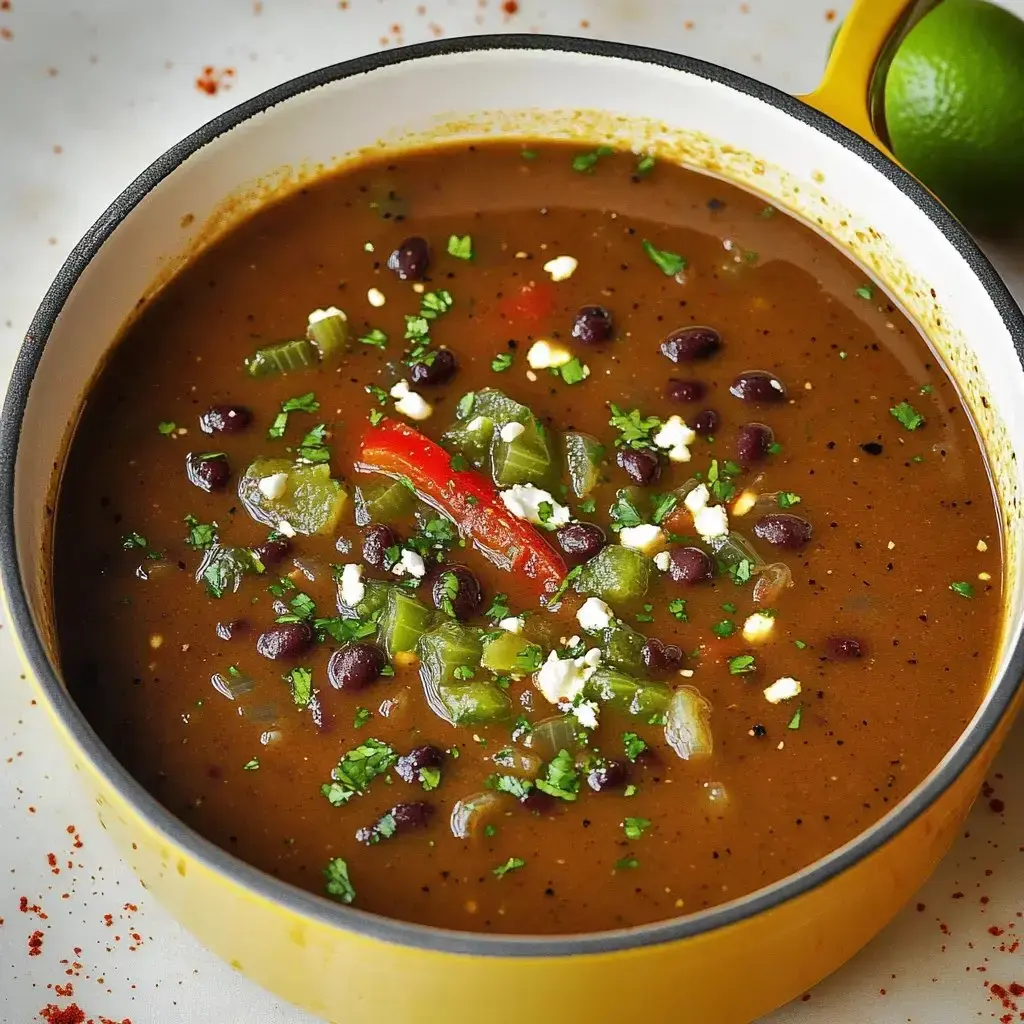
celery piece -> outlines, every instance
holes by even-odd
[[[645,667],[642,656],[642,650],[646,642],[646,637],[624,624],[617,624],[604,630],[601,645],[603,661],[625,672],[644,673]]]
[[[387,603],[390,590],[393,589],[393,585],[373,580],[364,580],[364,598],[352,607],[342,600],[339,581],[337,591],[337,605],[339,613],[343,618],[350,619],[371,620],[376,616],[382,615]]]
[[[380,639],[388,655],[392,656],[399,651],[414,651],[422,635],[429,629],[434,616],[431,610],[399,587],[389,587],[386,603],[380,621]]]
[[[317,351],[307,339],[296,339],[258,349],[252,357],[246,359],[245,364],[250,376],[260,378],[281,374],[286,374],[314,367],[318,364]]]
[[[383,478],[365,486],[357,486],[354,493],[354,507],[356,524],[362,527],[372,523],[392,523],[400,520],[411,513],[416,499],[414,492],[402,482]]]
[[[493,480],[500,488],[518,484],[532,484],[536,486],[553,486],[555,482],[552,478],[555,463],[548,433],[544,426],[530,414],[523,426],[523,432],[510,441],[504,440],[500,430],[495,432],[491,451]]]
[[[338,481],[330,477],[330,466],[325,462],[314,464],[294,463],[286,459],[260,457],[250,465],[239,482],[239,497],[252,518],[283,533],[293,532],[308,535],[333,533],[348,496]]]
[[[484,640],[481,662],[483,667],[500,674],[527,675],[539,669],[543,659],[543,653],[541,647],[512,632],[503,631]]]
[[[641,599],[647,592],[651,568],[651,560],[639,551],[612,544],[605,547],[595,556],[583,565],[580,574],[575,581],[575,588],[578,593],[596,596],[608,602],[623,602]]]
[[[664,713],[668,706],[672,693],[671,688],[665,683],[643,681],[625,673],[601,667],[591,676],[584,688],[584,697],[606,704],[624,713],[646,718]]]
[[[489,468],[490,447],[494,431],[494,421],[488,416],[474,416],[470,419],[454,424],[441,438],[441,445],[455,455],[460,455],[476,468]]]
[[[587,497],[599,481],[601,463],[604,456],[605,447],[590,435],[573,431],[563,434],[563,447],[567,472],[574,494],[579,498]]]
[[[321,361],[327,363],[335,361],[350,348],[349,339],[349,326],[345,313],[335,307],[324,309],[318,309],[309,315],[307,331],[307,338],[317,350]]]

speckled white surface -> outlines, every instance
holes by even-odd
[[[176,139],[234,103],[289,77],[359,53],[441,35],[506,30],[590,34],[673,48],[739,69],[793,91],[808,90],[816,80],[833,26],[828,0],[597,0],[520,0],[518,13],[509,16],[500,0],[348,0],[89,0],[16,0],[0,3],[0,347],[0,375],[5,378],[35,306],[67,251],[118,190]],[[150,899],[117,858],[78,790],[63,752],[17,665],[5,623],[0,644],[0,1024],[39,1022],[44,1006],[78,1004],[95,1023],[300,1024],[311,1019],[272,998],[214,960]],[[840,972],[798,1002],[770,1017],[770,1024],[956,1024],[973,1020],[1024,1021],[1024,997],[1003,1002],[990,987],[1024,983],[1024,915],[1024,728],[1018,727],[960,841],[934,878],[889,929]],[[1024,297],[1024,242],[992,252],[1019,299]],[[205,67],[234,69],[225,88],[210,96],[195,86]],[[1024,17],[1024,0],[1005,3]]]

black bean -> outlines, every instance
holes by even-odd
[[[690,362],[710,358],[721,346],[721,337],[718,331],[710,327],[702,326],[693,326],[674,331],[663,340],[660,347],[661,353],[673,363]]]
[[[632,449],[620,449],[617,454],[617,464],[622,468],[632,481],[642,486],[647,486],[654,483],[659,479],[661,471],[660,461],[654,453]]]
[[[706,392],[706,386],[702,381],[689,379],[668,378],[665,388],[665,397],[671,401],[686,403],[701,401]]]
[[[572,328],[572,337],[586,344],[595,344],[607,341],[612,337],[613,329],[613,322],[611,313],[604,307],[596,305],[588,305],[580,308],[575,318]]]
[[[302,655],[312,647],[314,640],[313,629],[306,622],[295,622],[293,623],[279,623],[272,626],[259,635],[256,645],[257,652],[268,659],[294,659]]]
[[[467,566],[443,564],[439,566],[432,572],[430,582],[430,592],[435,607],[460,620],[470,619],[481,609],[483,602],[483,593],[478,580],[474,573]]]
[[[396,534],[389,526],[382,524],[370,524],[363,530],[362,545],[362,552],[364,560],[371,566],[380,571],[386,571],[388,567],[387,550],[394,547],[398,544],[398,538]]]
[[[437,386],[447,383],[454,375],[458,368],[456,358],[450,349],[444,348],[439,348],[429,353],[420,361],[412,364],[410,368],[410,376],[413,383],[428,386]]]
[[[790,513],[772,513],[763,517],[755,523],[753,531],[755,536],[773,545],[791,549],[801,548],[810,540],[812,533],[812,525],[806,520]]]
[[[782,381],[772,373],[765,371],[748,371],[738,375],[730,386],[730,393],[735,397],[744,401],[759,404],[771,404],[784,401],[787,396],[787,391]]]
[[[710,436],[714,433],[718,425],[718,415],[716,411],[712,409],[705,409],[698,414],[691,425],[693,430],[700,436]]]
[[[420,779],[420,771],[427,767],[438,767],[443,763],[444,755],[440,749],[431,745],[424,745],[414,748],[398,759],[395,765],[395,771],[406,783],[418,783]]]
[[[292,546],[291,541],[284,537],[278,537],[264,542],[252,548],[253,554],[266,566],[272,566],[280,563],[291,552]]]
[[[606,543],[606,537],[604,532],[597,524],[585,523],[572,523],[559,528],[555,534],[556,539],[563,552],[569,556],[573,562],[582,562],[588,560],[598,553]]]
[[[671,579],[676,582],[688,584],[694,584],[710,580],[714,577],[715,566],[712,559],[703,549],[693,546],[671,548],[668,573]]]
[[[647,671],[652,674],[665,674],[677,671],[683,664],[683,652],[677,645],[664,643],[660,638],[652,637],[646,641],[641,650],[641,657]]]
[[[520,799],[520,804],[529,810],[543,813],[550,810],[555,802],[555,798],[539,789],[533,788]]]
[[[831,636],[826,639],[825,648],[828,657],[839,660],[859,658],[863,656],[863,646],[861,642],[853,637]]]
[[[766,458],[770,447],[774,442],[774,433],[770,427],[762,423],[753,422],[742,426],[737,435],[736,446],[737,460],[744,465],[750,465]]]
[[[593,791],[599,792],[622,787],[628,782],[629,774],[628,766],[624,762],[616,761],[606,761],[591,770],[587,776],[587,783]]]
[[[252,413],[247,407],[235,405],[213,406],[199,417],[200,429],[207,434],[225,433],[235,433],[244,430],[252,422]]]
[[[421,801],[399,803],[391,809],[390,813],[398,828],[417,828],[426,826],[435,810],[431,804]]]
[[[189,453],[186,457],[186,470],[189,481],[203,491],[210,492],[222,489],[227,483],[230,478],[230,469],[226,457],[219,453]]]
[[[248,632],[249,624],[245,619],[233,620],[226,622],[218,622],[215,627],[216,635],[221,639],[226,641],[230,640],[239,635]]]
[[[883,451],[883,445],[878,442],[868,442],[860,445],[860,448],[868,454],[875,455],[875,456],[880,455]]]
[[[430,259],[430,252],[428,244],[422,237],[412,236],[404,240],[390,255],[386,265],[402,280],[420,281],[425,277]]]
[[[359,690],[369,685],[378,679],[387,663],[387,659],[383,650],[374,643],[363,641],[351,641],[332,653],[326,671],[332,687],[341,690]]]

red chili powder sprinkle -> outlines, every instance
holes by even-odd
[[[1019,997],[1024,994],[1024,986],[1015,982],[1009,985],[1009,990],[1012,995],[1016,997]]]
[[[29,937],[27,943],[29,952],[29,956],[36,956],[41,955],[43,943],[43,932],[36,929]]]
[[[125,911],[133,913],[138,911],[137,905],[130,903],[126,903],[123,908]]]
[[[60,869],[57,865],[57,859],[54,853],[51,852],[47,854],[47,861],[53,874],[60,874]]]
[[[6,11],[10,11],[12,9],[11,0],[0,0],[0,10]]]
[[[995,936],[999,936],[1004,933],[1004,929],[997,926],[990,926],[988,930],[991,935]]]
[[[103,915],[103,920],[104,924],[108,927],[112,927],[113,923],[113,916],[108,913]]]
[[[31,913],[35,914],[42,920],[46,920],[48,916],[45,912],[43,912],[40,906],[36,904],[29,904],[27,897],[21,896],[19,903],[19,908],[22,913]]]
[[[0,35],[3,39],[8,41],[13,39],[13,32],[9,28],[5,27],[0,30]],[[30,809],[34,814],[34,809]]]
[[[71,998],[74,994],[73,984],[69,982],[69,983],[62,985],[58,983],[58,984],[54,986],[54,990],[59,997],[66,998]]]
[[[994,798],[989,801],[989,807],[994,813],[1001,814],[1005,811],[1005,806],[1004,801],[998,798]]]
[[[836,16],[836,10],[830,9],[825,11],[825,19],[827,22],[831,22],[835,20]]]
[[[954,892],[951,897],[953,899],[960,899],[964,898],[964,892]]]
[[[201,74],[195,81],[196,88],[210,96],[216,95],[220,89],[230,89],[230,80],[235,76],[235,69],[230,67],[224,68],[219,70],[212,66],[206,66]]]
[[[72,1004],[66,1007],[61,1008],[54,1004],[50,1004],[39,1011],[39,1016],[50,1024],[83,1024],[86,1019],[85,1014],[77,1004]]]
[[[510,17],[515,15],[519,10],[519,5],[517,0],[507,0],[502,4],[502,8],[505,14]]]

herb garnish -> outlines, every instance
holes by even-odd
[[[558,604],[573,582],[576,579],[582,574],[583,569],[583,565],[577,565],[569,571],[556,590],[547,601],[547,607],[552,608]]]
[[[687,267],[687,260],[680,255],[666,250],[658,249],[647,239],[642,239],[642,247],[647,255],[666,276],[674,277]]]
[[[307,708],[313,696],[312,677],[312,669],[300,666],[292,669],[285,677],[290,682],[294,701],[298,708]]]
[[[641,449],[650,449],[655,447],[651,436],[663,425],[658,417],[642,417],[636,408],[625,414],[616,404],[610,402],[609,407],[612,414],[608,423],[618,431],[620,436],[616,438],[615,445]]]
[[[343,858],[338,857],[329,861],[324,871],[326,881],[325,888],[327,893],[345,904],[352,904],[356,894],[349,877],[347,865]]]
[[[459,593],[459,580],[455,573],[451,571],[446,571],[440,576],[440,581],[442,596],[442,609],[449,617],[454,618],[456,617],[454,602],[457,598]]]
[[[518,800],[522,800],[533,788],[534,784],[532,780],[507,774],[501,775],[496,774],[488,777],[485,781],[485,786],[492,789],[509,794]]]
[[[654,168],[656,161],[653,155],[649,154],[641,154],[636,165],[634,172],[635,176],[640,177],[646,177]]]
[[[456,258],[464,260],[471,260],[473,257],[473,249],[472,238],[469,234],[462,236],[451,234],[448,240],[447,247],[448,254]]]
[[[802,707],[797,707],[787,726],[788,730],[796,730],[800,729],[802,721]]]
[[[720,502],[727,502],[735,495],[736,489],[730,478],[741,472],[741,468],[736,463],[729,461],[724,462],[720,465],[718,460],[712,460],[707,477],[711,492]]]
[[[387,333],[377,328],[372,328],[365,334],[358,338],[358,342],[383,350],[386,346],[388,339]]]
[[[647,748],[647,744],[634,732],[625,732],[622,737],[625,754],[629,761],[634,762]]]
[[[949,584],[949,589],[960,596],[966,598],[973,598],[975,593],[973,586],[969,582],[963,581],[956,581]]]
[[[549,795],[567,801],[575,801],[580,787],[579,773],[576,768],[573,757],[567,750],[561,749],[554,759],[548,763],[545,778],[536,780],[536,788]]]
[[[627,839],[634,840],[641,838],[645,831],[650,827],[652,823],[650,819],[639,817],[626,817],[622,824],[623,829]]]
[[[685,599],[675,598],[669,602],[668,607],[669,612],[679,621],[684,622],[688,622],[687,603]]]
[[[268,431],[268,438],[273,439],[279,439],[284,435],[290,413],[298,411],[313,413],[318,412],[320,405],[312,391],[303,395],[287,399],[281,405],[280,410]]]
[[[616,494],[616,500],[610,507],[608,511],[612,521],[610,527],[615,533],[622,529],[643,524],[644,519],[634,503],[630,491],[626,489],[619,489]]]
[[[330,452],[324,440],[327,433],[327,428],[325,424],[318,424],[305,435],[298,450],[298,457],[300,461],[312,464],[326,463],[330,461]]]
[[[441,779],[441,769],[436,766],[426,766],[419,769],[419,779],[423,789],[428,792],[434,790],[440,785]]]
[[[508,873],[520,869],[525,866],[525,859],[514,857],[510,857],[505,863],[493,869],[493,873],[498,879],[503,877]]]
[[[218,525],[215,521],[208,524],[201,523],[192,514],[186,514],[183,520],[189,529],[189,534],[185,541],[193,550],[204,550],[211,547],[216,542]]]
[[[784,509],[792,507],[801,502],[801,497],[794,492],[788,491],[782,491],[777,493],[777,502],[778,506]]]
[[[253,757],[243,765],[243,770],[250,771],[258,770],[260,767],[260,763],[258,757]]]
[[[728,668],[731,675],[739,675],[751,673],[756,670],[756,662],[754,656],[749,654],[734,656],[728,660]]]
[[[616,862],[614,866],[615,870],[625,870],[634,869],[639,866],[639,859],[632,855],[623,858]]]
[[[331,772],[332,782],[321,785],[321,793],[334,806],[340,806],[346,803],[354,796],[365,793],[373,779],[390,769],[397,760],[398,755],[389,745],[375,738],[370,738],[346,754]]]
[[[653,524],[658,525],[675,509],[678,503],[678,496],[671,493],[654,495],[652,499],[652,507],[651,520]]]
[[[864,285],[855,289],[854,294],[859,298],[870,301],[874,295],[874,290],[872,286],[868,285]]]
[[[158,428],[159,433],[165,436],[168,436],[174,433],[177,428],[176,422],[170,421],[162,421],[158,423]]]
[[[727,638],[733,635],[736,630],[736,626],[733,621],[726,619],[715,623],[712,627],[712,631],[717,636],[721,638]]]
[[[919,429],[925,423],[925,417],[908,402],[904,400],[899,403],[890,409],[891,414],[906,430],[911,431]]]
[[[485,614],[493,623],[510,616],[510,608],[508,602],[508,595],[503,593],[495,593],[492,603],[485,613]]]
[[[356,728],[360,728],[369,722],[372,717],[372,713],[367,707],[359,707],[356,711],[353,722],[353,726]]]
[[[574,357],[554,371],[568,385],[574,385],[583,381],[590,375],[590,370],[589,366],[582,364],[578,357]]]
[[[585,514],[593,514],[596,510],[596,500],[589,498],[579,503],[579,511]]]
[[[592,173],[595,166],[600,158],[611,155],[615,152],[612,147],[602,145],[590,152],[578,154],[572,160],[572,170],[582,173]]]
[[[502,352],[495,356],[491,363],[491,369],[495,372],[501,373],[506,371],[513,365],[513,354],[510,352]]]

